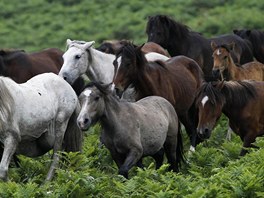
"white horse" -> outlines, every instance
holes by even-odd
[[[65,80],[71,84],[73,84],[76,79],[81,75],[86,74],[91,81],[95,81],[103,83],[108,84],[112,82],[114,77],[114,68],[113,61],[115,60],[116,56],[112,54],[108,54],[97,50],[93,47],[94,41],[87,42],[67,39],[67,50],[63,56],[64,62],[59,73]],[[148,61],[163,60],[165,61],[169,59],[168,57],[154,52],[150,52],[145,55]]]
[[[24,155],[30,157],[34,157],[41,156],[53,148],[53,159],[48,173],[46,179],[47,182],[52,179],[56,167],[59,161],[58,151],[63,150],[62,145],[67,148],[69,141],[73,146],[68,150],[77,151],[81,149],[82,132],[78,128],[76,121],[80,108],[77,96],[72,88],[67,82],[57,75],[52,73],[43,73],[32,78],[24,84],[18,84],[9,78],[0,76],[0,139],[4,146],[4,150],[0,165],[0,179],[6,181],[8,178],[8,168],[12,157],[14,153]]]

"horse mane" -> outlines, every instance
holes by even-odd
[[[25,50],[17,49],[0,49],[0,56],[5,56],[13,53],[20,52],[25,52]]]
[[[6,86],[5,81],[5,80],[10,78],[5,77],[0,77],[0,124],[0,131],[1,131],[5,130],[6,123],[10,123],[10,119],[13,117],[14,111],[13,112],[14,104],[14,100],[10,92]],[[4,122],[5,124],[3,124]]]
[[[164,36],[167,38],[168,38],[172,37],[170,35],[178,36],[176,37],[179,39],[183,39],[187,37],[190,31],[190,28],[187,26],[179,22],[177,22],[168,16],[164,15],[156,15],[149,18],[147,25],[146,30],[147,33],[151,31],[151,27],[155,24],[158,29],[163,29],[165,34]]]
[[[259,30],[251,30],[250,32],[249,39],[254,47],[258,46],[262,46],[260,45],[264,44],[264,32]]]
[[[221,81],[205,83],[202,85],[198,96],[197,101],[201,101],[201,100],[204,96],[208,96],[209,97],[211,102],[215,105],[215,104],[219,103],[223,105],[227,103],[229,107],[230,106],[238,108],[244,107],[248,102],[248,101],[253,99],[257,97],[257,92],[255,88],[252,84],[253,81],[243,80],[245,81],[227,81],[221,82]]]

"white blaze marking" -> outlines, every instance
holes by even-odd
[[[203,106],[204,108],[204,106],[209,99],[208,96],[205,96],[202,100],[201,102]]]
[[[90,90],[86,90],[82,93],[86,96],[89,97],[92,91]]]
[[[222,54],[221,53],[220,49],[218,49],[216,53],[218,55]]]

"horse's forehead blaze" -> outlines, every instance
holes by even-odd
[[[217,49],[216,53],[218,56],[221,55],[221,50],[219,49]]]
[[[86,90],[82,93],[87,97],[89,97],[92,92],[91,90]]]
[[[203,107],[204,107],[206,103],[209,99],[209,97],[208,96],[204,96],[202,100],[201,101]]]

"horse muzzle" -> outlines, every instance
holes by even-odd
[[[197,131],[198,136],[202,139],[209,139],[211,134],[211,129],[210,129],[206,127],[204,128],[198,128]]]
[[[218,69],[213,69],[212,72],[213,77],[217,79],[220,77],[220,70]]]
[[[78,119],[77,122],[79,128],[83,131],[85,131],[89,129],[91,125],[91,120],[89,118],[86,118],[82,119]]]

